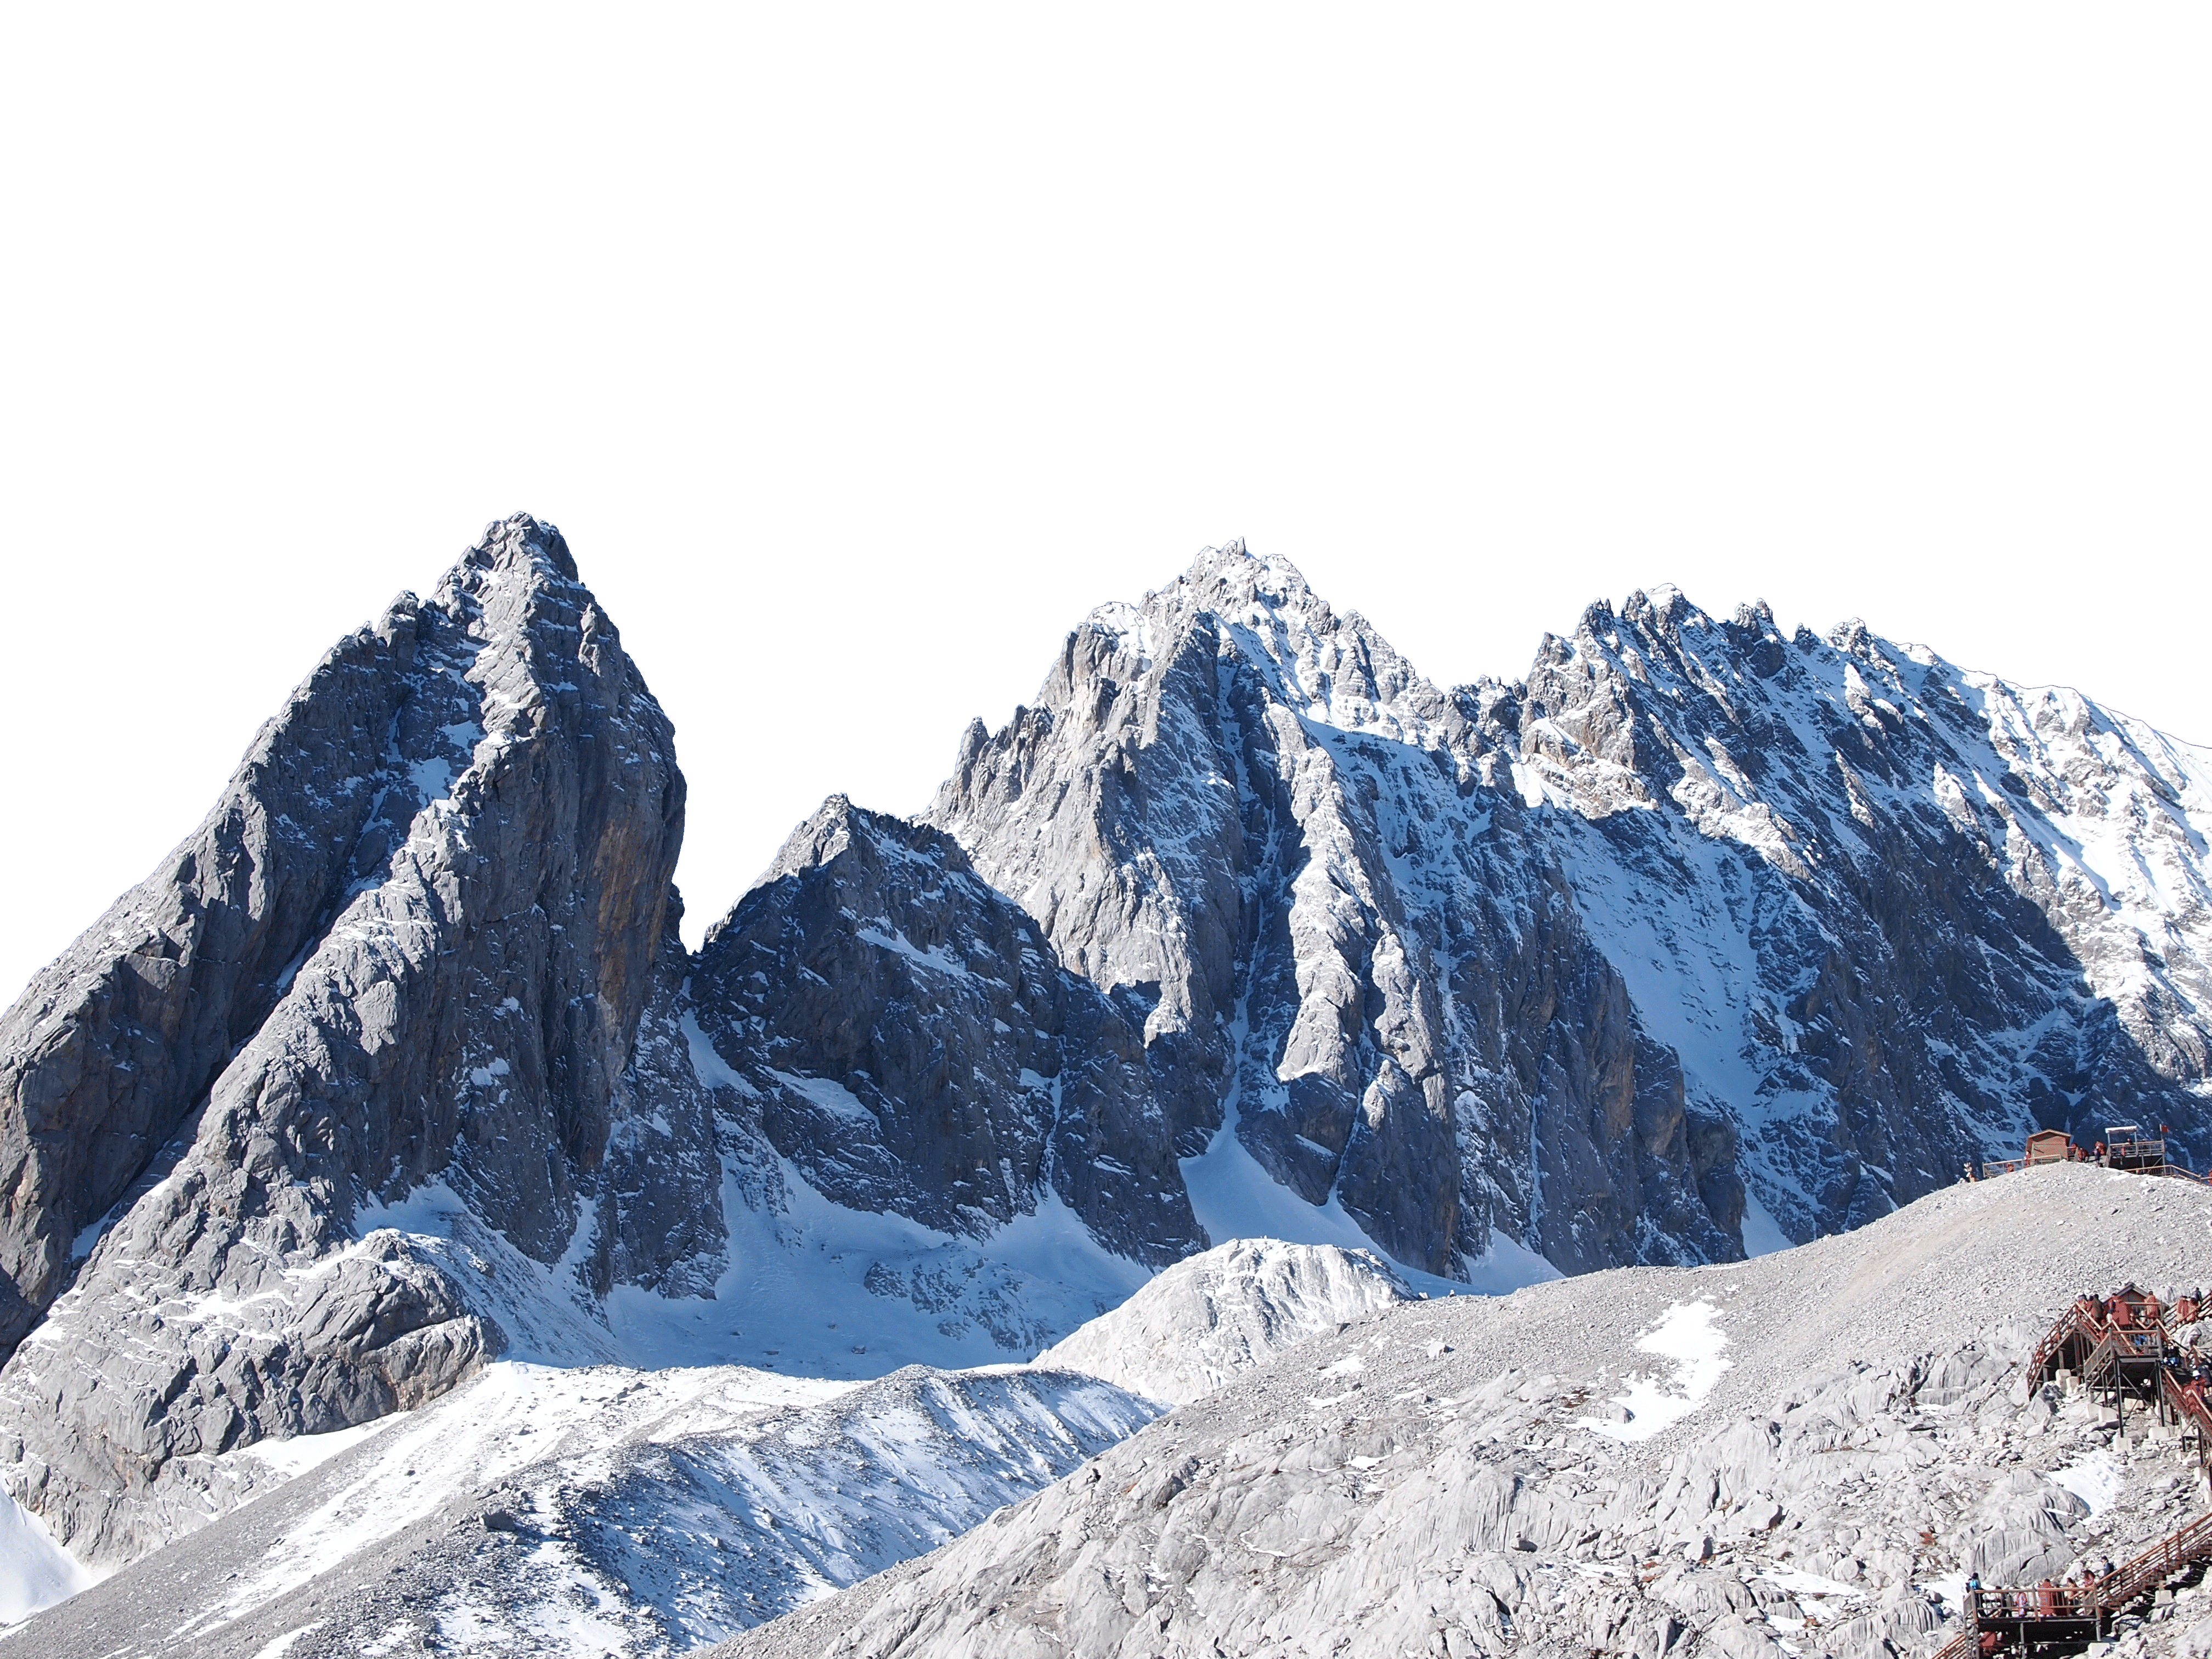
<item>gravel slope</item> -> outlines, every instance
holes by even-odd
[[[908,1656],[1352,1655],[1715,1652],[1734,1659],[1826,1653],[1850,1659],[1931,1650],[1969,1570],[1993,1582],[2062,1570],[2080,1553],[2125,1556],[2204,1507],[2193,1456],[2174,1441],[2118,1435],[2084,1402],[2025,1389],[2020,1364],[2065,1299],[2129,1279],[2164,1287],[2212,1277],[2212,1193],[2194,1186],[2061,1166],[1937,1193],[1863,1230],[1748,1262],[1696,1269],[1621,1269],[1483,1298],[1405,1303],[1267,1364],[1166,1418],[947,1547],[714,1650],[727,1659]],[[2120,1647],[2163,1652],[2191,1622],[2166,1606]]]

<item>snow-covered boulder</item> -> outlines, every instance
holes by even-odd
[[[1263,1239],[1237,1239],[1163,1271],[1121,1306],[1089,1322],[1038,1357],[1038,1364],[1083,1371],[1156,1401],[1180,1404],[1200,1398],[1243,1370],[1297,1343],[1328,1334],[1410,1297],[1403,1281],[1382,1259],[1371,1253]]]

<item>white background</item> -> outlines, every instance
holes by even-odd
[[[693,806],[681,876],[695,939],[827,792],[909,812],[926,802],[970,714],[1002,722],[1085,610],[1170,580],[1203,544],[1236,538],[1293,559],[1340,608],[1361,610],[1436,680],[1515,675],[1592,599],[1672,580],[1714,611],[1764,595],[1787,627],[1847,617],[2024,681],[2065,680],[2183,735],[2212,740],[2204,670],[2212,116],[2203,9],[1906,6],[1013,7],[789,5],[747,9],[10,7],[0,39],[0,553],[6,586],[0,998],[7,997],[199,819],[254,732],[326,647],[404,586],[426,592],[486,520],[524,508],[557,523],[676,723]]]

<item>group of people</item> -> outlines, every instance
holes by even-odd
[[[2180,1392],[2196,1404],[2200,1411],[2204,1410],[2208,1390],[2212,1390],[2212,1370],[2199,1353],[2192,1352],[2168,1352],[2164,1360],[2165,1367]]]
[[[2204,1310],[2200,1289],[2193,1288],[2178,1296],[2169,1310],[2154,1291],[2141,1291],[2130,1282],[2107,1298],[2087,1293],[2076,1298],[2075,1309],[2092,1327],[2153,1330],[2162,1328],[2170,1312],[2173,1328],[2194,1323]]]
[[[2094,1562],[2085,1561],[2069,1571],[2063,1583],[2045,1577],[2039,1584],[2014,1589],[1987,1590],[1977,1575],[1968,1577],[1966,1589],[1980,1616],[2048,1617],[2087,1615],[2094,1610],[2106,1585],[2118,1570],[2109,1558],[2100,1557]],[[1986,1604],[1992,1599],[1998,1604],[1993,1607]]]

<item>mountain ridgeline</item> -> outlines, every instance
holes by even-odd
[[[689,957],[676,935],[684,789],[669,724],[552,528],[522,516],[493,526],[427,602],[409,596],[332,650],[258,738],[210,817],[0,1018],[0,1479],[82,1560],[131,1560],[243,1500],[225,1451],[364,1422],[445,1394],[491,1358],[821,1363],[824,1376],[1027,1356],[1258,1214],[1443,1279],[1721,1260],[1874,1220],[2039,1127],[2162,1121],[2194,1150],[2212,1146],[2212,917],[2204,877],[2212,760],[2067,690],[2027,690],[1850,628],[1784,639],[1762,606],[1717,621],[1669,590],[1593,607],[1516,682],[1434,687],[1358,616],[1335,614],[1289,565],[1228,545],[1137,605],[1105,606],[1067,635],[1036,701],[996,733],[975,724],[921,823],[829,801]]]

